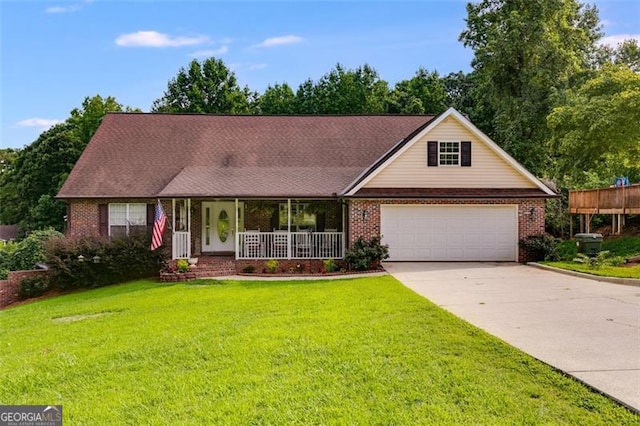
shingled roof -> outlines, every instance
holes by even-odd
[[[328,197],[340,192],[395,145],[431,120],[434,116],[234,116],[174,114],[108,113],[58,194],[59,198],[221,197]]]

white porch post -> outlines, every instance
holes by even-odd
[[[347,219],[348,219],[347,212],[347,207],[345,203],[341,203],[342,211],[342,257],[344,257],[346,250],[346,242],[349,229]]]
[[[287,259],[291,259],[292,255],[291,244],[292,246],[291,229],[291,198],[287,199],[288,213],[288,234],[287,255]]]
[[[235,252],[235,256],[236,260],[238,258],[239,248],[239,234],[240,230],[238,229],[239,225],[239,202],[237,198],[235,200]]]
[[[175,208],[176,204],[175,202],[175,198],[173,198],[172,201],[172,258],[175,259],[177,258],[176,251],[175,221]]]
[[[191,258],[191,226],[191,200],[189,197],[186,201],[187,217],[187,229],[188,233],[187,246],[187,254],[188,258]]]

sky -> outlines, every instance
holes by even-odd
[[[114,96],[120,104],[149,111],[154,100],[162,96],[168,82],[194,59],[202,60],[214,55],[235,72],[240,85],[262,93],[269,85],[286,82],[295,90],[306,79],[318,80],[338,63],[350,69],[369,63],[391,85],[412,77],[420,66],[443,75],[453,72],[471,70],[472,51],[458,41],[459,34],[465,29],[466,1],[453,0],[375,1],[182,1],[70,0],[49,1],[0,0],[0,148],[22,148],[35,140],[42,131],[68,117],[71,110],[80,106],[86,96]],[[614,45],[626,37],[640,39],[640,0],[597,0],[605,35],[604,42]]]

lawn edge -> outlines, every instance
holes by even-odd
[[[526,265],[563,274],[576,277],[584,278],[597,281],[623,285],[627,285],[640,287],[640,279],[630,278],[611,277],[595,275],[561,268],[548,265],[544,265],[536,262],[528,262]]]

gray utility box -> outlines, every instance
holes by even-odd
[[[588,233],[581,233],[573,235],[577,245],[578,252],[590,256],[597,256],[601,249],[603,238],[602,234]]]

